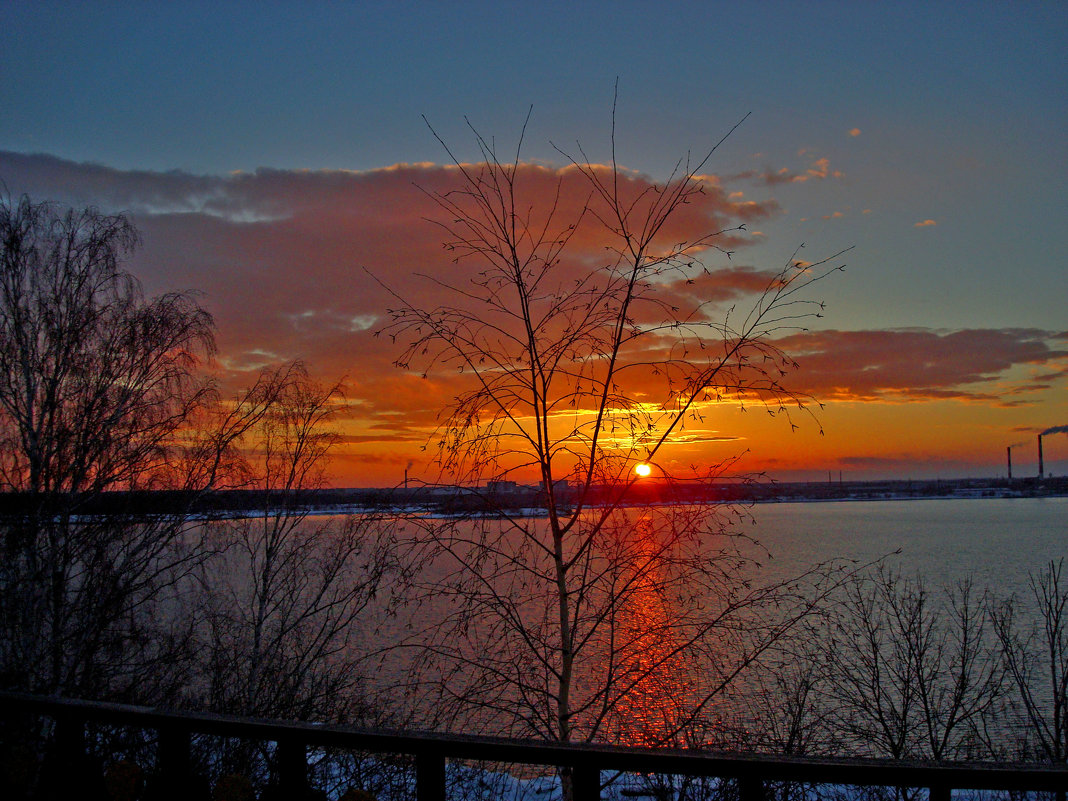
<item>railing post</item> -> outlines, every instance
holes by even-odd
[[[443,756],[435,753],[421,752],[416,755],[416,777],[417,797],[418,801],[445,801],[445,760]]]
[[[172,725],[163,725],[158,730],[157,760],[159,773],[163,780],[163,788],[174,798],[181,798],[181,789],[191,785],[191,736],[188,730]]]
[[[86,756],[85,731],[85,723],[82,719],[71,714],[64,713],[55,715],[55,745],[57,755],[63,765],[69,768],[84,762]]]
[[[304,742],[293,738],[282,738],[277,741],[277,750],[278,785],[285,797],[295,799],[303,797],[307,793],[308,785],[307,750]]]
[[[741,801],[765,801],[765,794],[763,782],[759,777],[748,776],[738,777],[738,784]]]
[[[573,801],[600,801],[600,770],[593,766],[584,764],[573,766],[572,772]]]
[[[62,712],[54,715],[55,727],[53,749],[53,760],[46,770],[42,780],[59,798],[86,790],[90,780],[88,768],[89,760],[86,750],[85,721],[74,713]]]

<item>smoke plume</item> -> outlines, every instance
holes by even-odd
[[[1064,433],[1068,433],[1068,425],[1062,425],[1049,428],[1041,432],[1041,435],[1044,436],[1049,434]]]

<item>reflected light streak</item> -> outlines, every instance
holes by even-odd
[[[632,565],[635,570],[615,624],[617,651],[614,657],[618,678],[613,724],[623,743],[635,746],[661,746],[674,738],[680,723],[694,704],[696,660],[678,635],[679,610],[674,607],[670,591],[672,582],[657,563],[662,534],[646,515],[634,522],[634,540],[630,545],[635,551]]]

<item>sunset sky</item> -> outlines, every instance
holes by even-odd
[[[452,269],[423,190],[448,186],[448,156],[420,116],[424,115],[462,161],[479,157],[465,118],[510,155],[532,105],[522,156],[534,177],[567,165],[554,145],[600,164],[608,160],[613,88],[618,77],[617,154],[641,181],[663,181],[681,156],[705,151],[742,118],[750,115],[709,161],[707,221],[748,222],[732,262],[710,255],[739,307],[753,299],[733,276],[780,268],[801,244],[809,261],[849,248],[845,271],[819,286],[826,316],[785,342],[800,362],[793,386],[826,402],[819,421],[792,432],[784,421],[723,407],[707,423],[706,437],[676,446],[671,458],[701,465],[744,452],[740,466],[782,479],[1004,476],[1009,445],[1017,477],[1037,472],[1036,433],[1068,422],[1068,5],[1059,2],[975,3],[602,2],[90,3],[8,0],[0,5],[0,192],[130,213],[145,242],[130,265],[149,291],[197,289],[218,323],[219,371],[227,386],[237,387],[268,362],[300,358],[324,381],[344,377],[350,412],[332,480],[343,487],[398,484],[410,462],[413,475],[429,476],[427,434],[455,383],[396,370],[397,348],[373,335],[390,301],[365,270],[424,303],[410,275]],[[1044,440],[1046,471],[1068,474],[1068,433]],[[531,202],[545,198],[531,177]]]

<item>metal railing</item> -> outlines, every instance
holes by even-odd
[[[190,772],[192,735],[197,734],[276,743],[275,781],[286,798],[299,798],[308,786],[308,748],[328,748],[414,757],[417,801],[446,801],[446,761],[459,760],[545,766],[570,771],[575,801],[593,801],[601,798],[602,772],[736,779],[741,801],[763,801],[767,782],[928,788],[931,800],[948,801],[953,789],[989,790],[1054,791],[1061,800],[1068,786],[1068,766],[1006,763],[959,763],[779,756],[775,755],[640,748],[586,744],[565,744],[436,733],[372,730],[336,725],[272,721],[203,713],[175,712],[128,705],[0,692],[0,719],[31,715],[55,720],[54,739],[61,749],[84,749],[85,724],[92,722],[155,730],[158,736],[156,771],[176,789]]]

